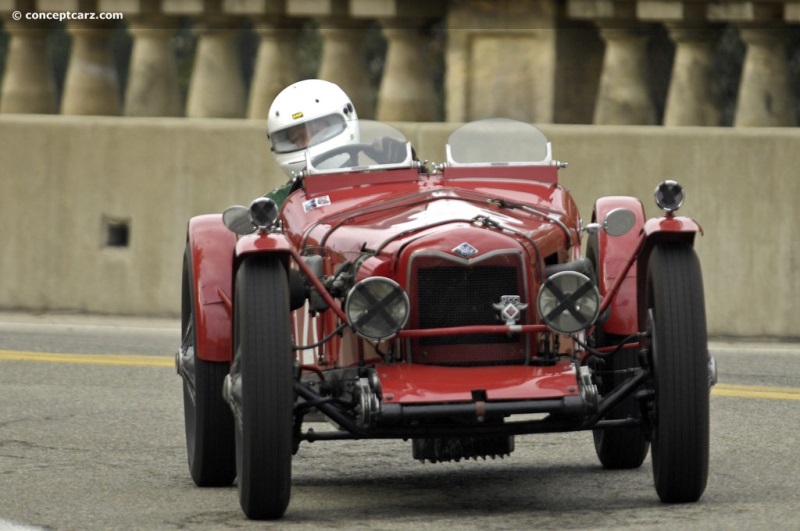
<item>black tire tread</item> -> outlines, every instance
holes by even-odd
[[[293,361],[291,346],[288,280],[283,264],[277,258],[247,258],[241,265],[237,274],[235,311],[240,342],[236,354],[241,356],[243,425],[241,435],[241,469],[238,481],[241,507],[249,519],[276,519],[282,517],[289,503],[291,484],[291,460],[293,444]]]
[[[648,268],[648,307],[654,310],[655,329],[658,345],[653,345],[655,353],[656,421],[653,440],[653,466],[655,486],[661,501],[669,503],[696,502],[703,494],[707,481],[709,458],[709,393],[707,335],[702,276],[698,260],[693,248],[687,244],[662,244],[653,249]]]

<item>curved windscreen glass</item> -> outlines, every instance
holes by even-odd
[[[371,120],[359,120],[357,124],[351,124],[356,132],[353,142],[338,144],[330,148],[326,146],[319,146],[326,151],[311,149],[307,152],[308,161],[307,169],[310,173],[335,172],[388,168],[409,167],[412,163],[412,151],[409,142],[399,130],[387,124]]]
[[[448,164],[512,163],[540,163],[549,161],[548,140],[542,131],[530,124],[514,120],[493,118],[473,122],[463,125],[451,134],[448,140]]]

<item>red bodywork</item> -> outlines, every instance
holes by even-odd
[[[549,265],[569,263],[581,257],[581,219],[572,195],[558,183],[557,165],[450,167],[427,173],[417,167],[305,176],[303,187],[289,196],[280,213],[282,232],[259,232],[238,239],[223,226],[219,215],[195,217],[190,223],[188,240],[192,251],[198,325],[198,356],[211,362],[232,360],[232,281],[239,260],[251,254],[280,255],[289,270],[298,270],[328,302],[329,311],[309,313],[306,307],[293,311],[295,345],[311,344],[328,335],[346,320],[340,301],[328,294],[301,256],[307,253],[321,255],[324,276],[332,276],[345,262],[359,263],[355,281],[374,276],[390,277],[407,292],[411,301],[410,319],[394,340],[397,350],[390,364],[380,353],[389,342],[374,344],[357,336],[348,327],[322,344],[295,354],[304,374],[321,379],[329,369],[372,366],[379,376],[384,402],[411,405],[475,401],[476,391],[484,401],[542,400],[580,395],[579,368],[589,357],[572,337],[551,332],[539,318],[535,303]],[[635,213],[635,227],[623,236],[611,237],[598,231],[599,262],[597,285],[603,299],[602,308],[611,307],[610,318],[602,325],[609,334],[630,335],[642,329],[638,300],[650,242],[663,238],[692,238],[700,228],[687,218],[666,217],[646,222],[640,200],[628,197],[609,197],[598,200],[592,218],[599,221],[610,211],[622,207]],[[437,306],[437,316],[425,315],[431,301],[419,300],[427,292],[420,272],[461,268],[477,271],[483,266],[506,270],[509,285],[518,286],[520,291],[501,295],[518,295],[527,308],[513,329],[502,322],[462,323],[436,326],[448,305]],[[475,286],[465,285],[448,295],[454,298],[453,311],[468,303]],[[456,257],[453,250],[466,242],[477,251],[471,257]],[[544,354],[558,359],[553,363],[534,363]],[[425,280],[435,286],[442,278]]]
[[[394,279],[410,293],[413,309],[417,278],[414,272],[415,262],[434,261],[466,240],[479,251],[463,263],[477,264],[504,263],[513,258],[524,265],[519,269],[528,273],[519,282],[527,288],[522,296],[523,302],[535,302],[546,258],[563,262],[572,259],[579,250],[578,212],[570,195],[555,182],[555,168],[528,168],[520,178],[477,177],[476,169],[446,169],[442,174],[420,174],[414,170],[400,170],[392,181],[386,173],[377,175],[378,185],[367,174],[340,175],[336,181],[326,182],[327,176],[307,177],[307,188],[314,190],[316,194],[298,193],[289,198],[283,209],[285,234],[298,249],[320,247],[326,249],[325,274],[332,274],[344,260],[352,259],[366,248],[377,252],[359,272],[358,278],[378,274]],[[449,363],[491,361],[520,361],[531,354],[518,345],[509,345],[488,355],[475,345],[461,345],[456,349],[449,347],[429,347],[425,360],[417,356],[419,339],[411,337],[420,329],[420,315],[412,309],[409,325],[399,336],[408,338],[405,360],[417,363]],[[535,214],[511,211],[487,200],[500,199],[543,206],[556,210],[568,232]],[[514,226],[522,235],[515,235],[477,226],[474,221],[479,216]],[[321,196],[328,198],[330,205],[306,212],[302,206],[308,199]],[[315,353],[316,360],[322,357],[332,364],[342,356],[334,344],[324,351]],[[539,332],[546,330],[533,316],[526,325],[538,325]],[[370,345],[362,344],[359,348],[369,351]]]
[[[270,197],[189,221],[182,294],[183,340],[175,364],[184,381],[184,406],[190,470],[197,485],[226,485],[237,475],[241,506],[249,518],[280,518],[289,502],[292,456],[302,441],[387,438],[411,440],[413,459],[436,462],[509,455],[516,435],[592,429],[596,453],[606,469],[636,468],[642,464],[652,442],[656,489],[663,501],[694,501],[702,494],[707,474],[707,405],[701,388],[716,381],[716,364],[707,354],[700,275],[690,247],[701,228],[691,219],[673,215],[683,202],[684,191],[676,181],[660,182],[654,196],[667,215],[647,221],[640,199],[616,196],[599,198],[585,227],[570,192],[558,183],[558,168],[545,135],[529,124],[500,119],[464,124],[449,137],[444,165],[416,162],[411,145],[380,127],[362,122],[359,136],[318,154],[306,149],[306,166],[279,210]],[[318,430],[303,423],[321,415],[335,430]],[[675,289],[686,278],[692,290]],[[368,140],[362,132],[381,133]]]
[[[471,390],[480,389],[485,391],[487,400],[513,400],[521,397],[558,398],[564,396],[564,390],[570,395],[578,395],[573,367],[566,360],[553,366],[547,367],[524,366],[466,367],[447,367],[413,364],[379,365],[377,370],[381,383],[385,402],[410,404],[440,402],[465,402],[473,400]]]
[[[284,235],[270,234],[244,236],[237,243],[234,235],[222,225],[220,215],[194,218],[189,227],[198,293],[198,320],[207,332],[198,337],[198,355],[211,361],[230,360],[231,328],[230,304],[233,269],[238,258],[251,253],[275,253],[298,267],[297,251],[311,247],[325,247],[325,274],[331,274],[344,260],[358,254],[363,248],[381,249],[360,272],[360,276],[378,274],[396,279],[404,288],[415,283],[408,275],[414,261],[428,253],[447,252],[467,240],[480,251],[468,261],[475,263],[507,262],[508,256],[492,257],[492,253],[502,249],[524,264],[526,274],[523,301],[533,305],[542,279],[545,260],[567,262],[580,253],[579,214],[571,195],[557,183],[555,167],[537,168],[500,168],[505,177],[497,177],[477,168],[451,168],[439,174],[421,174],[414,168],[375,173],[359,173],[306,177],[306,190],[290,195],[282,211]],[[503,387],[502,399],[548,397],[557,394],[575,394],[575,371],[558,367],[558,378],[544,371],[524,372],[519,377],[532,379],[528,385],[505,386],[507,369],[495,377],[492,371],[480,373],[486,388]],[[452,388],[451,378],[462,391],[456,395],[468,400],[475,381],[462,379],[459,370],[448,376],[448,368],[441,368],[434,379],[422,378],[420,384],[429,388],[419,392],[430,401],[453,399],[453,390],[437,391],[436,381]],[[488,199],[497,199],[542,206],[554,211],[569,232],[536,214],[501,207]],[[322,357],[328,361],[320,370],[335,365],[339,358],[358,359],[340,352],[342,341],[334,340],[307,356],[302,365],[313,365]],[[512,225],[521,235],[508,234],[476,226],[473,220],[479,216]],[[454,356],[441,347],[436,361],[463,361],[480,355],[465,344]],[[503,362],[520,361],[534,353],[515,344],[498,354]],[[317,338],[325,335],[336,326],[336,320],[322,314],[311,324]],[[306,211],[302,204],[320,195],[330,198],[330,205]],[[526,328],[533,331],[548,332],[530,311]],[[502,334],[508,329],[500,323],[470,328],[476,332],[496,330]],[[419,317],[412,314],[410,329],[402,331],[401,336],[418,343],[413,326]],[[362,339],[354,339],[363,352],[372,348]],[[546,378],[548,385],[537,385],[539,378]],[[420,335],[437,333],[429,330],[416,332]],[[205,342],[213,342],[213,348],[205,348]],[[299,322],[308,317],[297,315]],[[399,398],[407,393],[394,392]]]

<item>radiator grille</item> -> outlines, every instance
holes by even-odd
[[[503,324],[499,319],[499,312],[492,306],[500,302],[502,296],[517,295],[527,304],[527,284],[523,254],[516,250],[499,251],[468,261],[440,253],[420,254],[413,257],[409,273],[408,286],[412,306],[409,324],[410,328],[424,329]],[[415,363],[449,365],[475,365],[523,363],[528,354],[531,337],[519,334],[468,334],[412,338],[407,343],[409,359]],[[528,323],[529,310],[523,310],[522,323]]]
[[[518,268],[509,266],[496,266],[462,267],[453,266],[419,269],[417,273],[417,296],[420,328],[433,328],[475,325],[491,325],[502,324],[497,319],[498,312],[491,304],[498,303],[503,295],[519,294]],[[502,343],[515,343],[519,339],[503,334],[468,334],[464,335],[422,338],[419,346],[444,345]]]

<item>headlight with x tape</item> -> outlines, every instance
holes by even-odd
[[[540,289],[537,301],[538,309],[544,324],[554,331],[565,334],[578,332],[589,328],[597,319],[599,313],[600,299],[599,291],[595,285],[587,276],[580,273],[569,271],[565,271],[551,275]]]
[[[406,324],[409,314],[410,303],[407,295],[395,281],[384,277],[372,277],[357,283],[349,292],[344,309],[350,325],[357,334],[367,339],[377,341],[387,339],[395,335]]]

